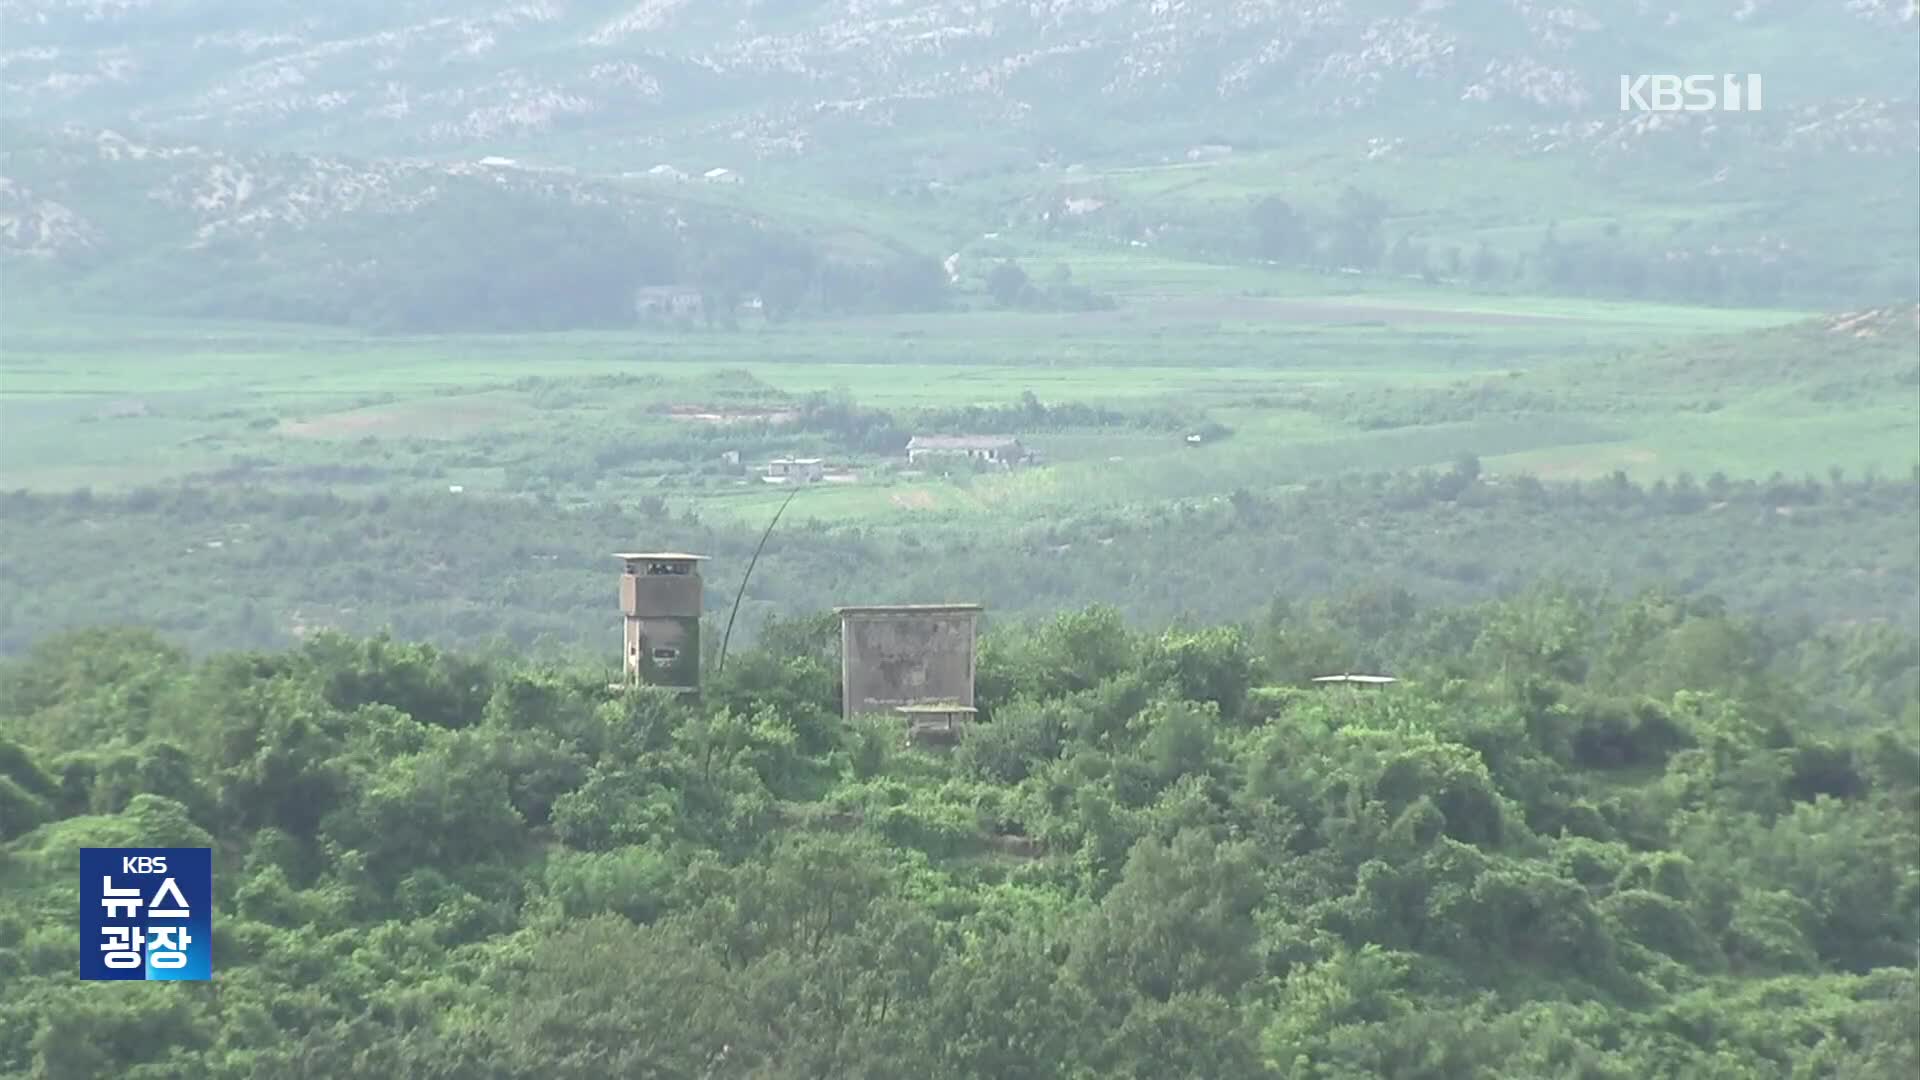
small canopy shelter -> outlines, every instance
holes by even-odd
[[[895,711],[904,716],[908,744],[923,740],[950,742],[957,738],[960,732],[977,714],[977,708],[950,702],[931,702],[896,706]]]

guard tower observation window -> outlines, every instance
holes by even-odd
[[[675,575],[686,575],[690,572],[688,566],[683,563],[654,562],[647,565],[646,572],[648,576]]]
[[[672,661],[677,660],[679,653],[678,649],[662,647],[652,650],[652,658],[656,661]]]

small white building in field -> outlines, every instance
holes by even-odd
[[[824,475],[824,466],[823,459],[815,458],[776,458],[769,462],[766,468],[765,478],[768,482],[783,483],[810,483],[820,481]]]
[[[637,288],[634,295],[635,317],[643,321],[649,320],[700,317],[704,310],[704,298],[699,290],[691,287],[670,285],[666,286],[648,286]]]
[[[928,435],[912,437],[907,445],[908,463],[917,463],[927,457],[962,457],[978,461],[1007,465],[1023,462],[1030,456],[1018,439],[1012,436],[958,436]]]

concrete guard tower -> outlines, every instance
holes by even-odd
[[[624,623],[624,685],[657,685],[685,693],[697,692],[700,685],[700,622],[703,606],[703,583],[698,566],[706,556],[669,552],[615,554],[623,563],[620,594]]]
[[[901,706],[937,704],[971,714],[975,692],[975,644],[980,604],[939,604],[836,607],[842,622],[844,717],[849,720],[863,714],[896,712]]]

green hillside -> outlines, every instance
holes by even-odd
[[[846,1077],[1907,1076],[1920,1061],[1912,1031],[1920,884],[1914,873],[1917,665],[1911,639],[1832,641],[1732,619],[1657,594],[1601,605],[1548,589],[1517,601],[1396,618],[1402,683],[1375,691],[1301,689],[1300,681],[1379,633],[1367,610],[1278,612],[1255,626],[1132,632],[1097,608],[988,636],[979,663],[981,719],[952,750],[904,749],[894,723],[840,721],[832,619],[795,621],[711,682],[701,702],[608,690],[600,673],[478,660],[387,640],[318,639],[295,651],[192,660],[139,633],[62,637],[0,672],[0,1069],[35,1076]],[[138,842],[215,848],[214,980],[105,995],[72,980],[76,846]]]

